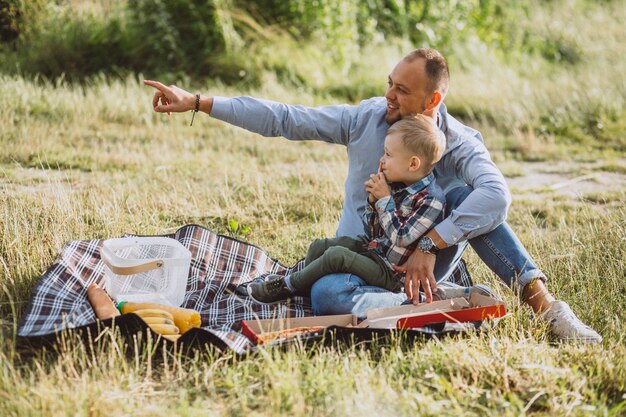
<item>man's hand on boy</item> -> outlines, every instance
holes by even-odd
[[[365,182],[365,189],[372,197],[373,201],[377,201],[378,199],[382,198],[391,194],[391,190],[388,184],[384,173],[380,172],[376,174],[371,174],[369,180]]]
[[[412,299],[414,304],[419,304],[419,291],[420,285],[428,303],[432,302],[432,292],[437,290],[437,283],[434,274],[434,270],[436,259],[436,255],[418,250],[415,250],[404,264],[399,266],[394,266],[395,271],[406,273],[405,278],[405,290],[408,298]],[[448,245],[434,228],[425,235],[432,239],[438,249],[445,249]]]
[[[426,253],[416,250],[411,255],[405,264],[398,266],[394,266],[395,271],[405,273],[405,291],[408,298],[413,300],[414,305],[419,304],[420,298],[419,289],[420,291],[420,285],[428,303],[432,303],[432,294],[437,288],[436,280],[433,273],[436,259],[435,254]]]

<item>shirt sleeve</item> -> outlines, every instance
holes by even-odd
[[[458,207],[453,209],[450,215],[435,227],[436,231],[448,245],[454,245],[461,241],[475,237],[491,231],[504,222],[511,202],[511,196],[503,175],[493,162],[485,146],[479,141],[465,141],[453,150],[454,154],[444,162],[444,170],[454,170],[456,176],[474,189]]]
[[[350,139],[351,128],[355,125],[358,114],[358,106],[342,105],[314,107],[308,107],[297,105],[289,105],[268,100],[245,97],[226,98],[222,97],[214,97],[212,109],[210,115],[215,118],[267,137],[276,137],[281,136],[291,140],[318,140],[326,142],[347,145]]]
[[[378,216],[375,209],[374,205],[367,200],[365,212],[364,210],[362,218],[364,226],[364,230],[367,237],[370,239],[377,235],[376,232],[376,227],[379,227],[378,220]]]
[[[419,199],[407,212],[401,208],[398,208],[391,196],[387,196],[380,199],[376,202],[376,210],[379,222],[385,234],[392,244],[401,247],[407,247],[416,241],[428,231],[435,223],[443,209],[443,203],[431,195],[428,195]]]

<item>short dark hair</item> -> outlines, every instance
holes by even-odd
[[[425,69],[429,82],[428,89],[430,93],[437,91],[441,92],[444,97],[449,89],[449,71],[447,62],[441,53],[435,49],[431,48],[420,48],[412,51],[402,59],[406,61],[411,62],[417,59],[423,59],[425,62]]]
[[[405,148],[419,157],[425,165],[431,170],[440,159],[446,147],[446,141],[445,136],[435,124],[434,120],[427,116],[420,114],[415,115],[406,116],[394,124],[388,129],[387,134],[397,133],[401,135],[401,139]]]

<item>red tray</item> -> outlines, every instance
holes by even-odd
[[[457,310],[452,310],[444,312],[440,312],[410,317],[405,317],[398,320],[397,324],[397,328],[413,328],[422,327],[429,324],[448,322],[460,323],[464,322],[481,321],[486,319],[499,318],[507,314],[504,304],[497,304],[495,305]]]

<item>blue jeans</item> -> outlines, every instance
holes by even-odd
[[[508,225],[505,222],[490,232],[441,250],[437,255],[434,274],[438,282],[444,285],[453,285],[445,282],[451,275],[462,256],[469,243],[485,264],[509,287],[514,287],[519,291],[534,278],[546,279],[545,275],[539,270],[522,244]],[[354,274],[332,274],[319,279],[311,289],[311,304],[316,315],[342,314],[354,314],[361,318],[365,318],[367,311],[372,308],[397,306],[408,301],[405,293],[394,293],[378,287],[368,285],[364,280]],[[473,191],[470,186],[454,188],[446,196],[448,212],[457,207]]]

